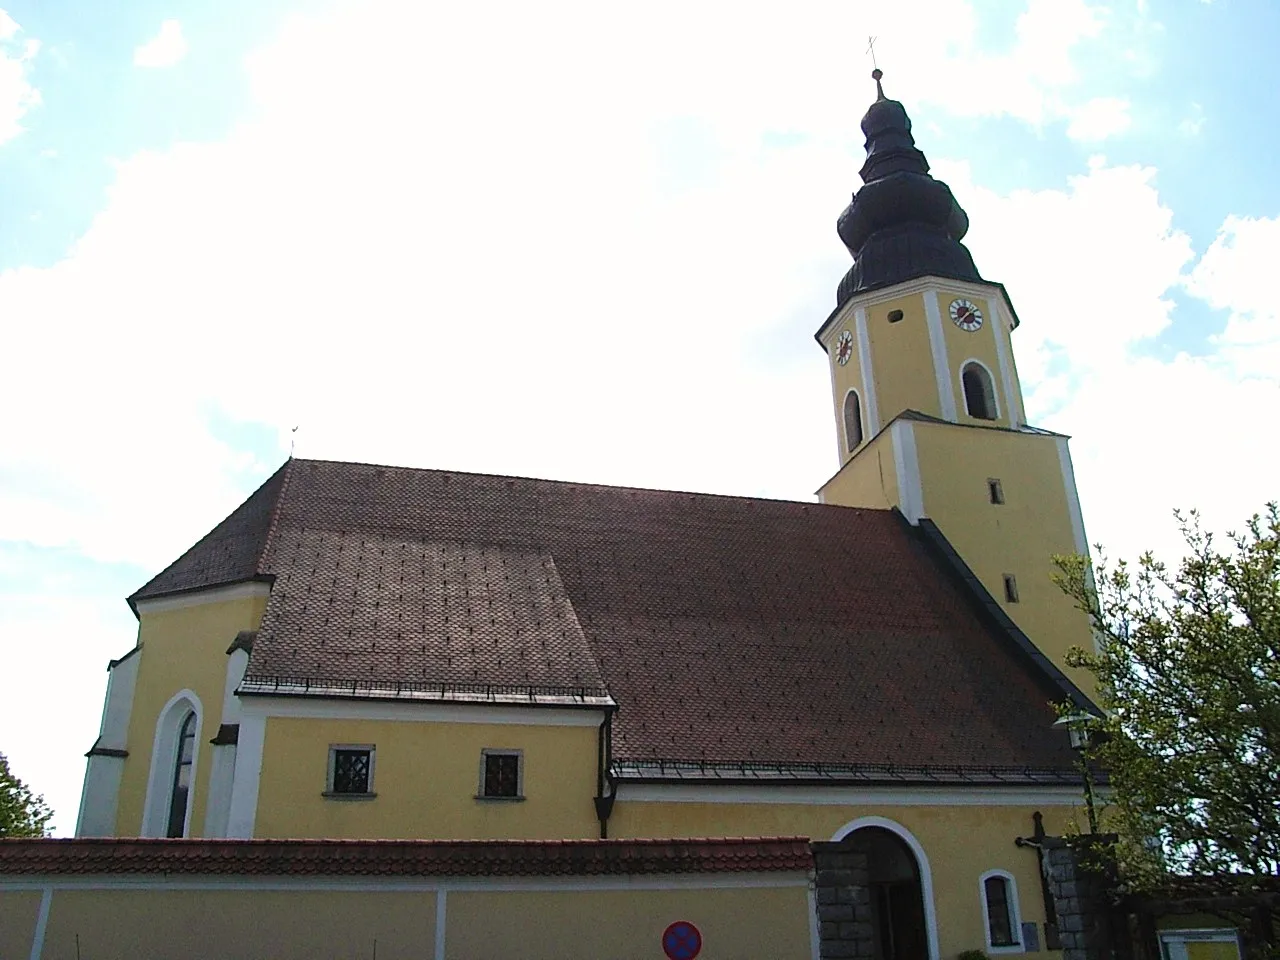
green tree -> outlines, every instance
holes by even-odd
[[[1135,887],[1153,886],[1172,875],[1228,879],[1232,874],[1280,875],[1280,513],[1274,503],[1221,545],[1203,529],[1198,513],[1176,514],[1188,552],[1173,568],[1146,553],[1134,564],[1100,562],[1094,576],[1085,557],[1057,558],[1059,585],[1092,617],[1098,651],[1072,650],[1068,660],[1093,672],[1107,716],[1095,725],[1106,735],[1094,738],[1089,754],[1109,775],[1107,827],[1120,835],[1115,852],[1128,882]]]
[[[6,756],[0,752],[0,837],[42,837],[48,835],[47,825],[53,814],[41,796],[36,795],[11,771]]]

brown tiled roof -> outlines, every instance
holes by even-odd
[[[264,547],[252,574],[276,578],[250,659],[245,689],[340,690],[368,695],[457,690],[557,691],[617,700],[612,751],[619,764],[682,760],[714,770],[727,765],[820,765],[830,770],[988,771],[996,781],[1024,770],[1072,772],[1075,762],[1064,737],[1051,731],[1050,701],[1064,694],[983,618],[970,597],[900,516],[890,511],[295,459],[276,477],[274,510],[261,504],[262,490],[221,525]],[[136,596],[203,586],[199,545]]]
[[[809,871],[814,866],[809,845],[804,838],[629,840],[497,841],[358,840],[78,839],[0,839],[0,875],[197,875],[452,877],[583,876]]]
[[[273,513],[276,508],[289,464],[287,463],[269,478],[239,507],[169,566],[127,599],[132,607],[137,600],[179,592],[189,589],[240,582],[257,578],[261,573],[260,562],[271,530]]]

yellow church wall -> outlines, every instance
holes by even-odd
[[[436,913],[434,892],[236,889],[56,889],[53,894],[41,960],[75,960],[79,957],[169,958],[173,957],[268,958],[275,960],[307,960],[318,957],[372,957],[375,939],[380,960],[432,956]],[[30,938],[23,951],[2,956],[29,956]]]
[[[869,346],[881,423],[886,424],[905,409],[913,409],[935,416],[942,416],[925,309],[924,294],[917,293],[871,304],[866,307]],[[893,323],[887,317],[892,310],[903,310],[903,320]]]
[[[220,725],[227,664],[226,650],[241,630],[257,629],[268,599],[263,591],[255,595],[200,602],[167,609],[141,610],[139,629],[140,659],[128,734],[128,752],[121,779],[116,828],[116,835],[137,836],[141,831],[156,725],[164,706],[177,693],[187,688],[198,696],[204,713],[200,720],[190,822],[190,836],[202,835],[213,750],[208,743]]]
[[[892,432],[883,429],[880,434],[843,465],[839,471],[818,490],[819,502],[841,505],[889,509],[898,503],[897,475],[895,465]]]
[[[1052,581],[1054,554],[1074,554],[1077,548],[1056,437],[941,424],[915,423],[914,429],[925,511],[1015,623],[1087,693],[1094,689],[1088,672],[1066,668],[1065,655],[1071,646],[1091,647],[1092,639],[1087,620]],[[1018,603],[1005,601],[1004,574],[1016,576]],[[1005,503],[991,504],[987,480],[1000,479]]]
[[[662,956],[661,937],[668,924],[682,919],[697,925],[704,939],[700,960],[767,958],[774,960],[808,960],[812,955],[807,884],[782,887],[711,889],[696,886],[672,890],[639,889],[582,891],[569,894],[552,891],[519,891],[502,893],[450,891],[447,897],[448,917],[445,956],[451,960],[469,960],[486,957],[518,957],[524,960],[591,960],[598,957],[647,959]],[[710,877],[707,886],[714,886],[718,878]]]
[[[599,830],[593,800],[596,791],[597,727],[272,717],[267,719],[254,834],[259,837],[515,839],[597,837]],[[374,744],[374,799],[342,800],[324,797],[330,744]],[[522,750],[524,800],[478,800],[481,757],[483,748]]]
[[[987,870],[1004,869],[1014,876],[1022,921],[1045,921],[1038,862],[1034,849],[1016,847],[1013,839],[1033,833],[1032,813],[1041,810],[1048,834],[1060,834],[1083,820],[1083,798],[1080,806],[984,805],[880,805],[852,806],[755,803],[627,802],[625,786],[610,818],[610,837],[805,836],[815,840],[831,840],[840,828],[864,816],[890,819],[910,832],[922,846],[930,866],[941,957],[947,958],[969,948],[984,949],[984,917],[978,878]]]
[[[40,891],[28,890],[7,891],[0,886],[0,959],[29,957],[32,938],[36,929],[42,895]]]

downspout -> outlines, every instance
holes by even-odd
[[[601,839],[608,839],[608,823],[616,798],[616,785],[609,771],[611,765],[612,745],[612,718],[618,707],[607,707],[598,734],[597,792],[594,801],[599,825],[599,835]],[[605,794],[606,786],[609,792]]]

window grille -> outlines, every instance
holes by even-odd
[[[482,793],[482,797],[515,799],[521,797],[520,766],[521,757],[519,753],[511,752],[486,751],[484,755]]]
[[[332,747],[331,752],[331,772],[329,792],[336,795],[367,795],[372,793],[373,755],[373,747]]]

